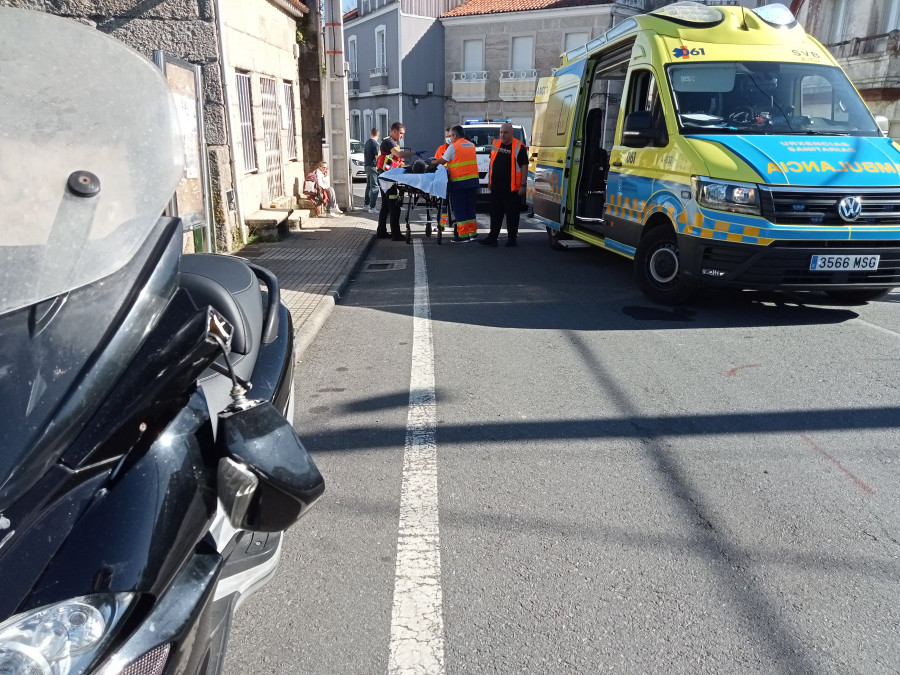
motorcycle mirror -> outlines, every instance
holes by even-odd
[[[258,400],[240,403],[234,403],[219,414],[219,430],[217,444],[223,456],[227,456],[253,473],[259,481],[248,500],[237,495],[232,500],[227,485],[247,488],[247,481],[220,481],[220,492],[225,491],[224,504],[242,502],[237,509],[229,509],[231,518],[241,521],[231,523],[236,527],[254,531],[275,532],[284,530],[297,521],[324,492],[324,480],[290,423],[267,401]]]

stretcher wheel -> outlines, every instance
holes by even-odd
[[[426,237],[431,237],[432,233],[432,227],[430,223],[428,223],[427,225],[426,223],[425,233]]]

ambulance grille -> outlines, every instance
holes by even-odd
[[[858,196],[862,204],[862,213],[853,224],[864,225],[893,225],[900,224],[900,188],[805,188],[760,186],[760,196],[762,215],[769,221],[776,224],[792,224],[816,226],[826,225],[848,225],[838,214],[838,203],[847,196]]]
[[[817,286],[821,287],[836,284],[887,284],[900,285],[900,249],[895,242],[829,242],[825,243],[805,241],[801,242],[781,242],[777,245],[758,248],[717,245],[705,246],[701,258],[701,269],[718,270],[721,280],[751,287],[769,287],[789,285]],[[811,256],[815,254],[853,254],[862,249],[870,253],[877,249],[880,259],[878,270],[858,271],[813,272],[809,270]]]

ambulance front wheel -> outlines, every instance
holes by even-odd
[[[658,226],[646,233],[637,247],[635,258],[635,272],[637,283],[644,294],[653,301],[660,304],[674,305],[686,302],[695,292],[685,284],[682,272],[678,242],[674,230],[669,226]]]

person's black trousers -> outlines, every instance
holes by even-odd
[[[376,235],[383,237],[387,236],[387,229],[388,217],[390,217],[390,234],[393,238],[402,236],[400,228],[401,207],[401,203],[396,184],[386,192],[381,190],[382,202],[379,214]]]
[[[507,191],[505,192],[492,192],[490,196],[489,214],[490,218],[490,230],[488,238],[495,240],[499,237],[504,217],[505,217],[508,236],[510,240],[516,240],[518,233],[522,201],[518,191]]]

